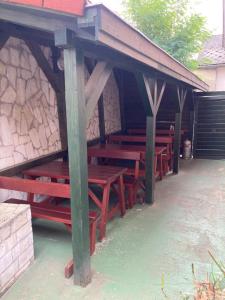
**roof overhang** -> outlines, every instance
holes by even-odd
[[[82,41],[83,45],[86,45],[89,52],[97,52],[101,49],[101,54],[106,56],[102,58],[108,59],[108,54],[113,53],[115,64],[117,57],[125,64],[132,64],[132,70],[136,65],[142,70],[154,72],[161,76],[177,81],[189,87],[203,91],[208,91],[208,85],[175,59],[148,39],[140,32],[128,24],[115,14],[103,5],[94,5],[86,7],[84,17],[77,17],[73,15],[62,12],[58,12],[36,7],[37,8],[7,3],[4,1],[0,0],[0,21],[4,21],[42,31],[44,33],[53,35],[57,30],[68,29],[74,31],[76,38]]]
[[[78,26],[83,29],[93,27],[95,28],[95,37],[96,41],[130,57],[158,71],[189,85],[194,88],[205,91],[208,91],[208,85],[200,79],[192,72],[155,44],[139,31],[130,25],[102,4],[86,6],[86,11],[84,17],[78,18]]]

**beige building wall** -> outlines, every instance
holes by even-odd
[[[216,66],[218,67],[202,68],[201,68],[195,71],[194,73],[207,83],[209,86],[209,90],[212,91],[225,91],[225,66]]]
[[[44,74],[38,66],[29,49],[23,41],[11,37],[0,51],[0,170],[22,163],[59,150],[61,149],[59,130],[58,114],[55,93]],[[121,130],[119,98],[119,93],[113,74],[109,80],[105,88],[103,93],[105,109],[105,116],[106,132],[111,133]],[[87,140],[92,140],[99,137],[99,127],[98,110],[97,106],[91,120],[87,127]],[[0,202],[7,199],[10,195],[7,191],[0,190]],[[45,55],[50,62],[51,52],[49,48],[42,48]],[[14,193],[10,193],[11,197],[16,197]],[[89,76],[86,70],[86,81]]]

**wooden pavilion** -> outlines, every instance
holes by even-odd
[[[43,72],[56,93],[62,150],[58,152],[0,171],[1,176],[13,176],[30,167],[65,156],[68,149],[68,155],[70,170],[71,190],[72,232],[74,268],[75,283],[85,287],[91,280],[89,246],[88,211],[87,156],[86,125],[90,119],[96,106],[100,106],[100,112],[103,104],[101,95],[109,77],[114,72],[120,92],[120,100],[122,132],[126,131],[130,126],[139,126],[138,120],[132,125],[132,111],[138,106],[143,107],[141,112],[144,116],[147,136],[146,149],[146,203],[154,203],[154,153],[156,122],[165,117],[166,108],[172,106],[175,118],[174,164],[173,169],[174,173],[179,172],[180,137],[182,114],[186,99],[189,107],[193,111],[194,100],[193,91],[207,91],[208,86],[185,67],[149,40],[140,32],[129,25],[103,5],[91,5],[86,7],[83,16],[78,16],[71,13],[49,9],[0,1],[0,50],[4,45],[10,36],[19,38],[25,41]],[[53,62],[53,66],[51,66],[44,55],[41,46],[51,47]],[[100,139],[102,143],[105,139],[104,126],[104,114],[99,114],[100,122]],[[135,89],[141,104],[130,100],[129,89]],[[91,72],[91,76],[85,86],[84,77],[84,67],[85,63]],[[58,61],[63,51],[64,65],[63,71],[58,68]],[[160,109],[161,101],[163,108],[157,120],[157,114]]]

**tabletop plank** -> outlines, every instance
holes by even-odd
[[[69,167],[67,162],[57,161],[53,161],[46,164],[41,165],[24,171],[23,174],[27,176],[36,177],[48,177],[56,179],[65,179],[69,180]],[[88,168],[88,183],[104,184],[114,182],[118,177],[126,172],[126,168],[117,167],[111,166],[89,165]]]
[[[139,143],[146,143],[147,139],[145,135],[110,135],[109,137],[109,141],[112,142],[122,142]],[[173,137],[169,136],[156,136],[155,139],[155,143],[158,144],[172,144],[173,142]]]

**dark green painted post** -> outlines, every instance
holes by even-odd
[[[149,204],[150,204],[154,203],[154,196],[155,176],[154,168],[155,162],[155,138],[156,118],[154,114],[150,116],[147,116],[146,121],[146,177],[145,181],[146,191],[146,195],[145,202]]]
[[[175,122],[175,127],[174,144],[174,150],[173,167],[173,172],[174,174],[178,174],[179,170],[179,166],[180,152],[181,134],[181,130],[182,112],[180,111],[176,113]]]
[[[101,144],[105,144],[106,140],[105,133],[105,125],[104,108],[104,99],[102,94],[98,102],[98,106],[99,122],[99,128],[100,138],[100,142]]]
[[[120,110],[121,126],[121,130],[123,134],[126,134],[127,130],[125,114],[125,80],[124,73],[122,70],[114,69],[114,73],[118,89],[119,89],[119,96]]]
[[[85,286],[90,283],[91,279],[90,258],[89,224],[88,213],[89,208],[88,199],[88,185],[87,162],[86,122],[84,86],[84,60],[82,50],[70,47],[72,48],[64,49],[65,88],[66,94],[66,107],[67,119],[68,141],[69,163],[70,172],[72,221],[72,239],[74,266],[74,282],[78,285]]]
[[[196,152],[197,144],[197,136],[198,118],[199,102],[197,98],[198,97],[194,97],[194,125],[193,142],[193,157],[196,158],[197,158],[197,150]]]

